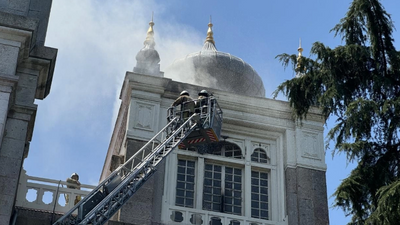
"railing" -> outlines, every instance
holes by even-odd
[[[168,217],[166,224],[173,224],[175,225],[184,224],[205,225],[203,224],[224,225],[271,225],[288,225],[287,219],[286,217],[284,221],[280,222],[275,221],[258,219],[254,218],[250,218],[243,216],[234,215],[223,213],[188,208],[176,206],[170,206],[166,210]]]
[[[83,198],[89,194],[91,190],[95,188],[95,186],[82,184],[80,186],[81,190],[75,189],[67,188],[67,184],[65,181],[48,179],[44,178],[30,176],[26,175],[26,171],[23,170],[20,177],[17,196],[16,202],[16,206],[21,207],[60,213],[65,213],[74,207],[75,199]],[[68,184],[70,186],[72,185]]]

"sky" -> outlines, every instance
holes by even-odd
[[[160,66],[163,72],[174,60],[200,50],[206,37],[207,25],[212,15],[214,38],[218,50],[241,58],[252,66],[262,78],[266,91],[266,97],[271,98],[273,92],[279,84],[294,77],[294,73],[289,67],[285,70],[275,57],[281,53],[297,54],[300,37],[304,56],[310,56],[309,51],[313,43],[319,41],[332,48],[342,44],[340,37],[329,31],[344,17],[351,2],[347,0],[268,1],[264,0],[250,1],[172,0],[168,1],[154,0],[143,1],[131,0],[54,0],[52,7],[45,45],[59,49],[50,95],[44,100],[35,100],[38,107],[33,137],[28,157],[23,164],[28,175],[59,180],[64,180],[74,172],[78,172],[82,183],[95,185],[99,180],[119,106],[119,94],[126,71],[132,71],[136,63],[135,56],[143,46],[152,12],[154,12],[155,47],[161,58]],[[326,149],[328,199],[330,207],[334,199],[331,196],[342,179],[346,177],[354,167],[354,163],[348,162],[344,155],[336,155],[332,158],[332,149]],[[330,224],[336,225],[345,224],[350,220],[340,209],[329,208]],[[394,9],[400,7],[400,2],[386,0],[382,2],[397,27],[400,16]],[[325,134],[335,121],[330,120],[325,128]],[[400,39],[399,34],[394,31],[394,40]],[[184,81],[179,77],[169,77],[175,80]],[[282,95],[278,99],[285,99]]]

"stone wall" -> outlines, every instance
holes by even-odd
[[[24,158],[27,158],[35,120],[37,107],[34,103],[34,99],[43,99],[49,94],[57,52],[57,50],[43,46],[44,44],[52,0],[9,0],[0,2],[0,200],[1,204],[0,211],[0,224],[8,224],[13,214],[13,208],[16,196],[18,181]]]
[[[164,178],[165,162],[162,162],[158,167],[157,171],[154,174],[135,194],[121,209],[118,214],[118,215],[113,218],[121,222],[138,224],[145,225],[149,225],[158,224],[161,219],[161,205],[163,188],[164,182]],[[146,142],[142,141],[132,140],[128,140],[127,148],[127,152],[126,159],[128,159],[143,146]]]
[[[306,168],[296,167],[298,168],[286,168],[286,197],[288,219],[289,219],[288,225],[328,225],[329,223],[327,192],[325,172]]]
[[[0,3],[0,11],[15,15],[31,18],[37,21],[38,23],[36,38],[35,44],[40,46],[44,46],[45,39],[46,35],[50,12],[52,3],[52,0],[2,0]],[[5,21],[0,19],[0,26]]]

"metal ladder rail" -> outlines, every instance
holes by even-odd
[[[77,224],[77,217],[73,215],[74,212],[89,200],[96,194],[100,191],[104,193],[106,185],[108,184],[123,172],[127,171],[127,167],[125,166],[130,163],[134,164],[134,159],[146,149],[150,143],[151,143],[159,136],[169,128],[173,126],[173,124],[177,122],[178,118],[176,117],[175,117],[159,132],[150,140],[127,161],[123,164],[121,165],[104,180],[84,198],[69,211],[53,224],[54,225],[58,225],[65,224],[63,225]],[[132,172],[133,170],[134,169],[129,169],[128,171]]]
[[[196,128],[197,124],[195,124],[189,127],[190,119],[189,119],[179,128],[168,138],[167,138],[151,153],[146,158],[141,164],[136,167],[135,171],[126,178],[90,212],[86,216],[79,224],[103,224],[109,220],[124,204],[154,173],[158,165],[176,147]]]

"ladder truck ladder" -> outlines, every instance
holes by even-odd
[[[198,125],[192,122],[194,117],[199,116],[195,113],[185,121],[176,129],[174,129],[180,120],[178,116],[174,117],[165,127],[150,140],[128,160],[113,172],[92,191],[68,212],[52,225],[78,225],[88,224],[99,225],[103,224],[109,220],[129,199],[154,173],[161,161],[167,157],[169,153],[181,143]]]

